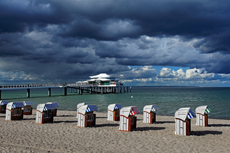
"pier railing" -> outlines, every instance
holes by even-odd
[[[54,87],[65,86],[68,84],[64,83],[65,84],[61,83],[49,83],[45,84],[39,83],[41,84],[12,84],[4,85],[0,85],[0,88],[21,88],[36,87]]]

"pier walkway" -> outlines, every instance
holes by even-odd
[[[51,96],[51,89],[54,88],[63,88],[64,90],[64,95],[67,95],[67,89],[69,88],[71,93],[74,89],[78,94],[83,94],[84,92],[91,93],[98,93],[102,94],[113,93],[131,92],[132,91],[131,87],[126,87],[122,85],[119,84],[115,85],[97,85],[77,83],[73,83],[69,84],[65,83],[64,84],[60,83],[49,83],[47,84],[26,84],[8,85],[0,85],[0,100],[2,99],[1,96],[1,91],[8,90],[23,90],[23,89],[27,91],[27,97],[30,98],[30,90],[32,89],[47,88],[48,90],[48,96]]]

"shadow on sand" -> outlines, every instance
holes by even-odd
[[[190,135],[202,136],[210,134],[214,135],[218,135],[222,134],[222,131],[192,131],[191,130]]]
[[[175,123],[175,121],[157,121],[154,123],[152,124],[162,124],[171,123]]]
[[[132,131],[143,131],[156,130],[163,130],[166,128],[164,127],[137,127],[136,129],[132,129]]]
[[[209,124],[208,127],[230,127],[230,124]]]
[[[110,126],[114,127],[115,126],[119,127],[119,124],[113,124],[109,123],[111,124],[96,124],[95,128],[96,127],[101,127]]]

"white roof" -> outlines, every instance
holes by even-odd
[[[205,110],[207,109],[207,105],[203,106],[201,106],[197,107],[195,111],[197,112],[195,113],[205,114],[206,111]]]
[[[88,103],[87,103],[83,102],[85,103],[80,103],[77,105],[77,109],[84,105],[88,105]]]
[[[56,108],[55,105],[51,104],[40,104],[37,106],[37,110],[41,111],[41,112],[49,110],[52,110]]]
[[[56,102],[48,102],[45,104],[51,104],[55,106],[55,107],[59,107],[58,103]]]
[[[23,101],[24,106],[32,106],[33,104],[33,102],[29,102]]]
[[[136,106],[130,106],[128,107],[123,107],[120,111],[120,115],[123,115],[127,117],[130,115],[140,114],[139,113],[139,111]]]
[[[96,79],[91,79],[86,81],[90,82],[88,81],[92,82],[96,81]]]
[[[100,73],[99,75],[91,76],[89,77],[93,79],[102,78],[110,78],[110,75],[108,75],[105,73]]]
[[[152,111],[154,112],[158,110],[157,109],[156,105],[146,105],[143,109],[143,111],[145,111],[149,113]]]
[[[108,106],[108,110],[114,111],[114,109],[121,109],[122,108],[121,104],[111,104]]]
[[[24,107],[24,106],[23,102],[11,102],[7,104],[6,108],[11,110],[15,108],[19,108],[17,107],[21,108],[19,107]]]
[[[185,118],[189,118],[189,119],[193,118],[194,115],[191,109],[189,108],[191,107],[186,107],[188,108],[181,108],[175,112],[175,118],[178,118],[184,121],[187,119]]]
[[[87,112],[96,111],[98,110],[96,105],[84,105],[82,106],[78,109],[78,111],[79,113],[86,114]]]

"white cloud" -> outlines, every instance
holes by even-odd
[[[213,73],[209,73],[203,68],[199,69],[195,68],[191,69],[187,69],[185,73],[182,69],[180,69],[176,71],[165,67],[161,69],[159,74],[158,77],[159,78],[161,78],[165,80],[176,80],[174,81],[182,80],[186,81],[191,80],[204,80],[211,79],[215,80],[215,74]]]

